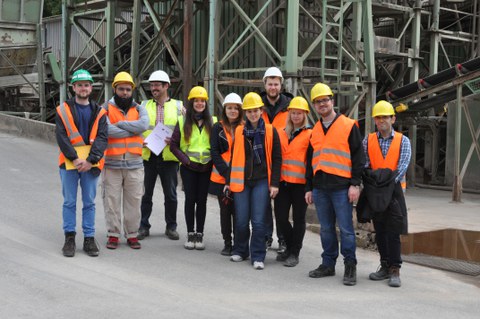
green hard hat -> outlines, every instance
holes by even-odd
[[[82,69],[80,69],[74,72],[71,80],[71,84],[72,84],[78,81],[89,81],[93,83],[94,82],[92,77],[90,73],[86,70]]]

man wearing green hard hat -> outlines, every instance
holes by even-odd
[[[88,71],[81,69],[75,71],[70,82],[75,95],[72,99],[66,101],[56,109],[56,138],[60,150],[59,161],[59,168],[62,186],[62,191],[64,199],[62,212],[63,220],[63,228],[65,236],[65,243],[62,250],[64,256],[71,257],[75,256],[76,214],[76,205],[78,185],[81,186],[83,207],[82,212],[82,225],[84,237],[83,249],[87,255],[94,257],[100,253],[94,237],[95,233],[95,200],[98,180],[103,164],[103,155],[107,146],[108,132],[105,110],[90,99],[92,88],[93,78]]]

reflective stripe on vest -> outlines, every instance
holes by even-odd
[[[164,103],[164,125],[168,127],[173,131],[178,121],[178,117],[182,115],[183,104],[180,100],[171,99]],[[145,138],[150,135],[156,124],[157,110],[156,102],[153,98],[145,103],[145,107],[148,113],[149,117],[149,126],[148,130],[143,133],[143,137]],[[178,159],[173,155],[168,144],[161,153],[164,161],[174,161],[178,162]],[[144,147],[142,151],[142,158],[147,161],[149,160],[151,153],[150,148]]]
[[[72,146],[81,146],[85,145],[83,138],[80,134],[77,127],[76,127],[70,107],[65,101],[62,105],[58,106],[56,110],[63,123]],[[89,142],[91,146],[98,134],[98,129],[99,121],[102,116],[106,114],[106,111],[102,108],[101,108],[95,120],[91,129],[89,137]],[[65,164],[65,158],[64,153],[60,152],[58,160],[59,166]],[[98,168],[101,170],[104,165],[104,158],[102,157],[98,163],[99,164]]]
[[[368,139],[368,154],[370,161],[371,168],[374,170],[384,168],[388,168],[392,170],[396,170],[398,166],[398,162],[400,157],[401,143],[403,134],[398,132],[394,132],[394,136],[391,143],[389,148],[385,157],[383,155],[379,142],[378,138],[377,133],[373,133],[369,134]],[[406,189],[406,180],[404,175],[401,181],[402,189]]]
[[[116,138],[108,137],[108,145],[105,154],[107,158],[110,156],[116,156],[126,154],[127,152],[133,154],[141,156],[142,155],[143,141],[143,137],[139,135],[123,138]],[[136,107],[131,107],[128,111],[126,115],[115,106],[109,103],[107,113],[111,124],[114,124],[120,121],[135,121],[139,119],[139,113]]]
[[[316,123],[312,131],[310,142],[313,148],[312,166],[314,174],[320,170],[326,173],[348,178],[352,177],[351,171],[352,167],[349,144],[348,139],[352,128],[355,122],[344,115],[341,115],[332,123],[325,136],[320,120]]]
[[[288,111],[285,110],[280,112],[276,114],[272,123],[270,123],[270,121],[268,115],[266,111],[263,111],[262,116],[266,124],[273,124],[271,125],[278,130],[280,129],[284,129],[286,127],[288,115]]]
[[[230,176],[230,187],[231,191],[235,192],[239,192],[243,191],[244,187],[245,173],[245,142],[243,133],[244,125],[240,125],[236,128],[235,135],[235,144],[234,151],[232,155],[232,164]],[[273,126],[269,124],[265,124],[265,153],[267,168],[268,184],[270,185],[271,174],[272,158],[273,136]]]
[[[305,172],[306,174],[306,156],[309,145],[312,129],[307,129],[300,132],[289,144],[287,133],[283,130],[278,130],[279,135],[282,148],[282,157],[281,180],[291,183],[304,184],[306,183]]]
[[[210,147],[210,138],[208,132],[204,127],[201,132],[197,125],[192,125],[192,130],[189,142],[185,141],[184,130],[184,117],[182,116],[178,118],[178,122],[181,135],[180,146],[181,151],[187,155],[190,159],[192,161],[197,163],[206,164],[211,160]],[[216,123],[216,118],[213,116],[213,122]]]
[[[227,167],[230,163],[231,157],[231,151],[233,143],[232,137],[230,131],[226,130],[222,123],[223,130],[227,139],[228,145],[228,150],[222,154],[221,155],[222,158],[227,165]],[[214,165],[212,169],[210,180],[213,182],[221,184],[225,184],[226,180],[225,179],[218,171]]]

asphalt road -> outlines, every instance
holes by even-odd
[[[105,249],[106,235],[100,190],[97,199],[97,239],[101,246],[100,256],[96,258],[86,256],[81,249],[82,242],[81,233],[77,236],[77,255],[73,258],[64,258],[61,253],[63,238],[61,215],[62,200],[55,145],[0,133],[0,318],[253,318],[401,318],[478,318],[480,311],[480,290],[478,284],[459,275],[405,263],[401,274],[403,285],[400,289],[389,288],[385,282],[368,281],[368,273],[375,270],[378,264],[378,256],[372,251],[358,250],[358,284],[352,288],[342,285],[343,265],[339,263],[336,277],[312,279],[307,276],[308,271],[319,266],[321,250],[318,235],[307,231],[299,266],[288,269],[275,261],[275,250],[268,251],[265,271],[254,270],[249,262],[233,263],[219,253],[222,247],[216,198],[209,198],[205,237],[206,251],[188,251],[183,248],[186,230],[183,215],[183,195],[180,190],[178,222],[181,241],[171,241],[164,236],[163,199],[159,188],[155,196],[152,236],[143,241],[141,250],[133,251],[122,240],[122,245],[115,251]]]

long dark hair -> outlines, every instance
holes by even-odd
[[[226,114],[226,108],[224,105],[221,116],[222,122],[223,127],[230,132],[234,132],[237,126],[244,123],[243,119],[244,115],[244,113],[242,107],[238,104],[235,105],[237,106],[239,113],[238,118],[232,123],[231,124]]]
[[[193,99],[189,101],[188,100],[188,104],[185,117],[185,121],[183,130],[185,141],[189,143],[192,131],[192,127],[196,121],[195,118],[195,111],[193,107],[194,99]],[[205,108],[202,113],[203,115],[203,123],[204,129],[206,129],[209,136],[212,130],[213,122],[212,118],[210,114],[208,106],[205,100]]]

